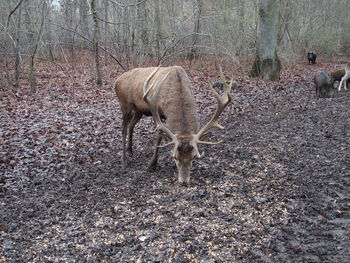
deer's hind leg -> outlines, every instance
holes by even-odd
[[[123,111],[122,109],[122,152],[123,150],[122,157],[122,164],[123,168],[126,168],[127,164],[126,153],[126,137],[129,125],[132,118],[132,112],[130,111]]]

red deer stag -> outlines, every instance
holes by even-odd
[[[152,115],[157,126],[158,134],[156,141],[155,151],[150,163],[150,167],[154,167],[157,164],[159,147],[164,147],[169,145],[173,145],[172,154],[178,169],[178,181],[181,183],[189,183],[190,179],[190,171],[192,166],[192,162],[195,157],[201,158],[203,154],[199,154],[198,144],[217,144],[222,142],[209,142],[201,140],[208,135],[208,131],[213,128],[225,129],[218,122],[220,115],[231,100],[230,90],[237,85],[232,79],[229,84],[223,79],[224,91],[222,97],[211,87],[212,91],[218,103],[215,113],[208,123],[201,129],[197,132],[198,126],[198,122],[195,97],[192,92],[190,81],[184,69],[178,66],[171,67],[165,67],[137,68],[125,73],[117,79],[115,87],[122,114],[122,141],[123,149],[122,162],[124,169],[127,163],[125,151],[132,152],[132,140],[133,130],[136,124],[143,115]],[[168,142],[160,146],[162,138],[166,138]],[[128,133],[128,143],[126,148],[126,139]]]

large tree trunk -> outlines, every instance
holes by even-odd
[[[95,60],[96,78],[96,83],[97,85],[101,85],[102,83],[101,75],[99,65],[99,53],[98,55],[99,47],[99,27],[97,15],[96,6],[96,2],[95,0],[91,0],[91,9],[94,22],[94,27],[93,44],[94,56]]]
[[[277,17],[278,4],[276,0],[260,0],[259,5],[259,16],[258,39],[258,44],[255,62],[254,63],[249,75],[253,77],[260,77],[265,80],[277,80],[280,76],[281,64],[277,54]]]

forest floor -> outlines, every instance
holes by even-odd
[[[190,185],[184,186],[177,183],[176,166],[170,155],[170,148],[161,148],[160,169],[150,173],[145,169],[153,151],[154,127],[150,118],[143,118],[135,129],[134,155],[129,158],[129,168],[123,172],[121,168],[121,115],[113,86],[121,72],[111,68],[104,68],[104,84],[99,88],[94,84],[89,66],[71,71],[63,71],[50,64],[41,63],[36,95],[31,94],[25,79],[17,94],[8,94],[3,88],[0,106],[0,262],[235,262],[239,263],[266,262],[303,263],[308,262],[347,263],[350,259],[350,91],[335,91],[331,98],[316,99],[312,77],[316,70],[329,70],[344,65],[321,62],[315,65],[300,64],[284,68],[280,81],[268,82],[249,78],[242,74],[235,76],[239,86],[233,92],[233,101],[222,114],[220,123],[227,129],[213,133],[216,140],[224,140],[224,144],[200,146],[200,151],[205,151],[205,158],[193,162]],[[215,103],[206,86],[218,76],[210,70],[197,71],[192,69],[187,71],[192,82],[202,126],[208,120],[215,108]]]

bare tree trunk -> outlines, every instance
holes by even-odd
[[[4,83],[7,88],[11,88],[10,87],[12,83],[12,82],[9,70],[8,53],[6,46],[7,46],[6,40],[7,36],[7,29],[8,27],[6,25],[3,36],[4,50],[4,61],[3,65],[6,82]]]
[[[30,81],[31,91],[34,93],[36,90],[36,84],[35,71],[34,64],[35,58],[40,40],[42,35],[43,28],[45,23],[46,13],[49,10],[47,4],[45,0],[43,0],[42,3],[43,7],[42,8],[42,15],[40,28],[38,33],[37,38],[31,58],[30,75]]]
[[[156,34],[156,53],[157,61],[161,60],[160,59],[160,44],[162,37],[162,32],[160,16],[160,7],[159,9],[160,2],[159,0],[155,0],[155,18],[154,18]]]
[[[74,13],[75,15],[76,6],[74,2],[66,0],[65,3],[65,14],[66,24],[68,28],[73,29],[74,21]],[[73,69],[75,68],[75,64],[76,60],[74,43],[75,31],[76,30],[68,32],[67,37],[68,38],[67,40],[69,44],[69,49],[71,60],[72,65]]]
[[[15,89],[18,89],[20,86],[19,80],[20,76],[20,64],[21,60],[20,53],[20,47],[21,43],[20,40],[21,36],[22,12],[22,4],[25,0],[19,0],[15,7],[11,10],[7,18],[7,21],[4,32],[4,40],[7,36],[7,31],[9,27],[11,17],[17,10],[18,8],[18,12],[16,22],[16,31],[14,43],[15,63]],[[11,83],[11,78],[8,69],[8,62],[7,53],[5,50],[4,62],[6,69],[7,79],[9,86]]]
[[[140,55],[143,56],[148,56],[150,52],[149,51],[149,43],[147,29],[146,31],[147,25],[147,13],[146,2],[142,1],[144,0],[138,0],[137,12],[137,16],[139,21],[139,25],[140,29],[139,28],[139,33],[138,38],[139,36],[141,41],[140,48]],[[144,2],[143,4],[140,3]]]
[[[21,25],[22,7],[20,6],[18,7],[17,24],[15,46],[15,87],[17,90],[20,86],[19,80],[20,74],[20,45],[21,29]]]
[[[47,46],[48,50],[49,57],[52,62],[54,62],[55,59],[53,49],[53,44],[52,33],[51,24],[47,24],[46,27],[47,34],[48,48]],[[50,19],[49,17],[48,19]]]
[[[11,86],[11,79],[9,71],[8,58],[8,54],[6,48],[4,51],[4,64],[3,62],[4,76],[5,76],[4,80],[6,79],[6,81],[4,81],[4,85],[8,88]],[[5,38],[4,39],[5,41]]]
[[[244,26],[245,12],[245,2],[244,0],[240,0],[238,1],[239,15],[239,28],[240,32],[244,34],[245,30]]]
[[[279,17],[278,28],[277,33],[278,31],[277,40],[277,44],[279,47],[281,43],[284,42],[290,41],[289,25],[291,21],[292,15],[292,9],[291,9],[289,1],[286,1],[283,6],[281,2],[280,4]]]
[[[96,84],[98,85],[102,85],[102,81],[101,76],[99,65],[99,42],[99,27],[96,9],[96,0],[91,0],[91,9],[93,17],[94,23],[94,27],[93,44],[94,56],[95,60],[96,78]]]
[[[107,44],[108,28],[108,23],[105,22],[104,29],[104,49],[107,50]],[[107,21],[108,21],[108,13],[109,5],[109,1],[106,1],[105,3],[104,16],[104,20]],[[109,54],[105,53],[104,60],[105,66],[107,66],[107,61],[108,55]]]
[[[33,28],[33,19],[35,22],[35,18],[33,16],[34,10],[35,8],[30,1],[27,1],[23,2],[23,18],[22,24],[23,22],[23,27],[22,31],[26,32],[25,33],[26,41],[27,43],[30,47],[34,45],[35,43],[35,33],[36,28]]]
[[[124,51],[127,65],[127,68],[130,68],[130,59],[129,40],[130,36],[129,21],[129,9],[127,6],[122,9],[123,11],[123,16],[125,20],[125,23],[123,27],[123,46],[124,44],[123,51]]]
[[[255,61],[249,75],[253,77],[260,77],[265,80],[277,80],[280,76],[281,64],[277,54],[277,9],[277,0],[260,0],[259,11],[258,45]]]
[[[200,27],[202,7],[202,0],[197,0],[193,3],[194,5],[194,12],[197,12],[196,17],[196,19],[194,23],[194,28],[192,41],[192,45],[191,50],[189,55],[190,61],[190,67],[191,67],[193,59],[196,57],[196,51],[195,47],[197,43],[198,39],[198,35],[200,32]]]
[[[89,38],[89,28],[88,11],[88,4],[86,0],[80,0],[79,17],[80,15],[81,24],[81,28],[83,35]],[[107,0],[106,2],[108,2]]]
[[[244,20],[245,22],[245,1],[243,0],[238,0],[238,7],[237,5],[238,10],[239,24],[238,22],[239,30],[239,34],[240,36],[244,36],[246,32],[245,27]],[[237,46],[238,51],[237,53],[242,55],[247,53],[247,45],[244,40],[239,39],[238,45]]]

